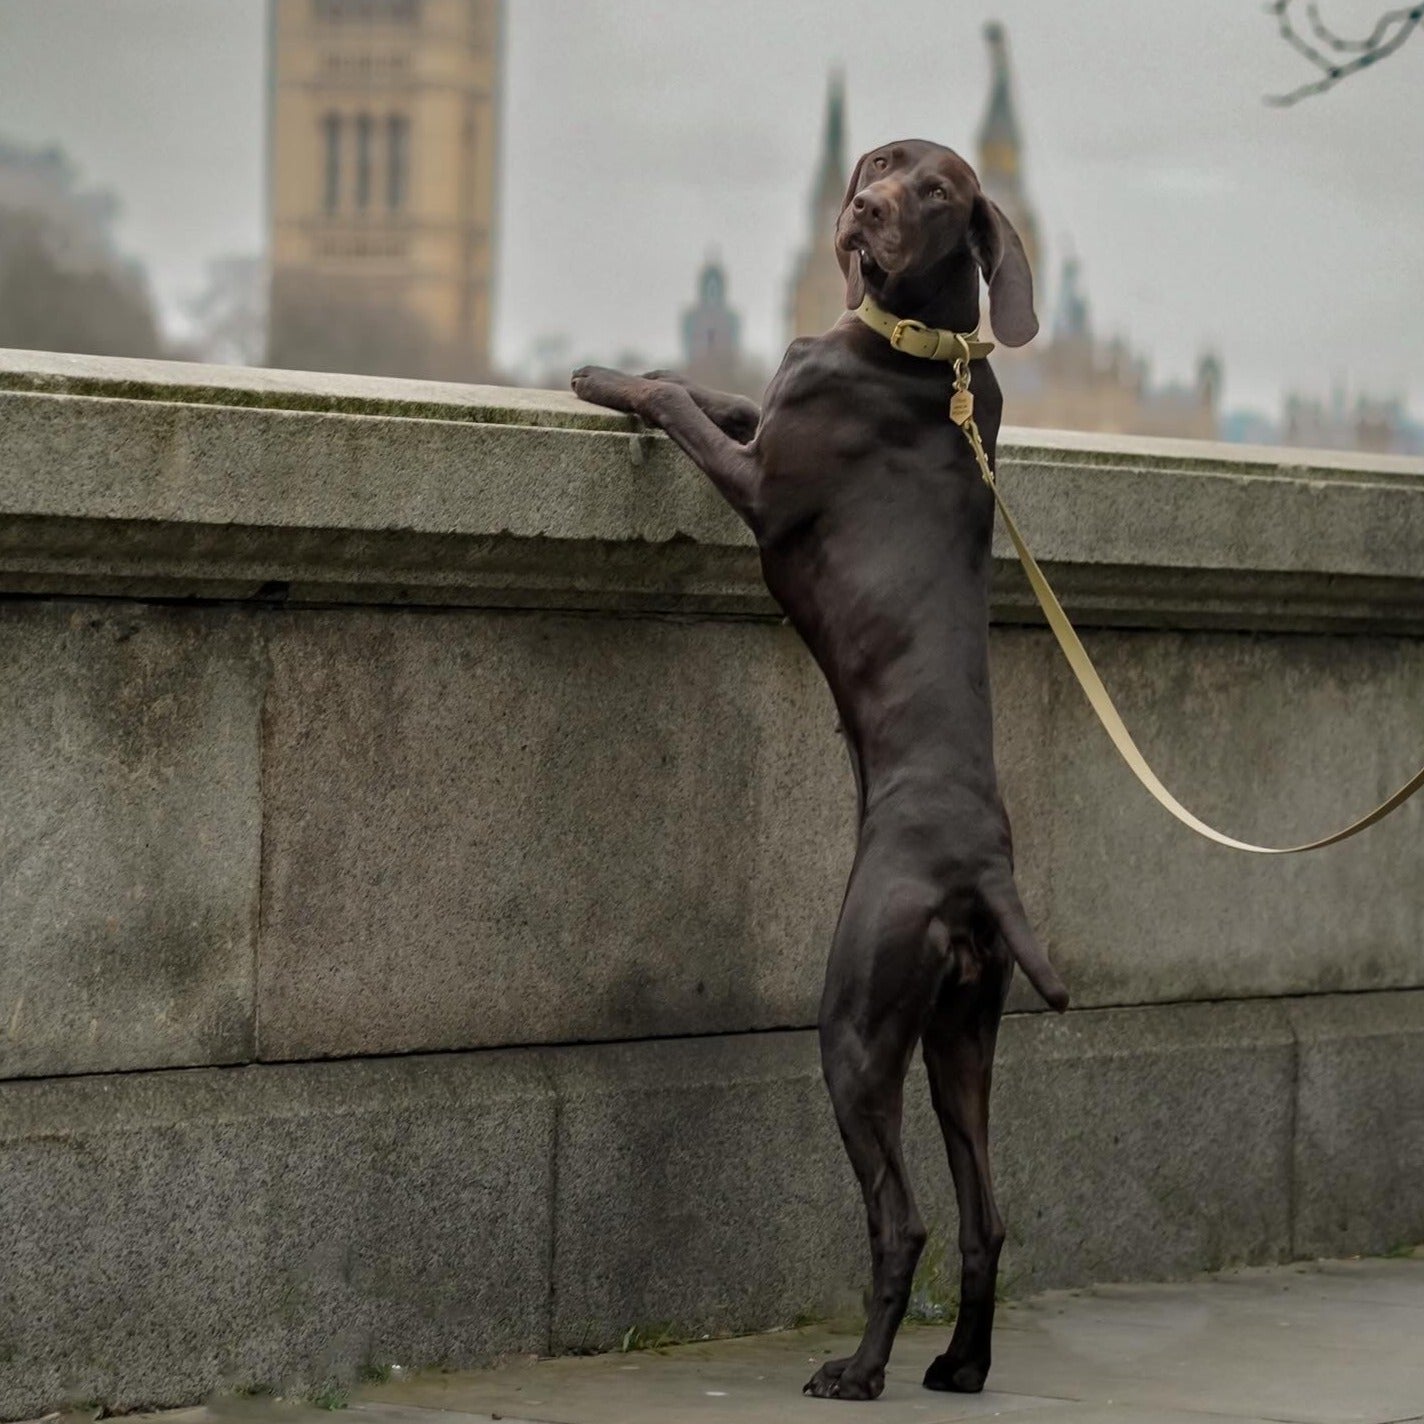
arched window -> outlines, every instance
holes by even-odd
[[[407,200],[409,181],[409,144],[410,122],[405,115],[391,114],[387,119],[387,207],[394,212],[403,208]]]
[[[327,112],[321,120],[324,142],[324,208],[329,213],[336,212],[340,202],[341,136],[341,118],[336,112]]]
[[[367,209],[371,200],[373,148],[373,120],[369,114],[363,113],[356,117],[356,164],[355,201],[357,209],[363,211]]]

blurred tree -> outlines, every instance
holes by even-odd
[[[118,203],[109,195],[78,190],[72,165],[57,148],[28,152],[0,142],[0,346],[112,355],[150,357],[163,355],[163,341],[142,266],[119,255],[110,234]]]
[[[222,257],[208,262],[206,286],[183,306],[194,328],[184,354],[192,359],[220,364],[252,366],[263,364],[267,347],[267,306],[268,284],[265,261],[257,255]]]
[[[1400,48],[1424,19],[1424,3],[1382,12],[1369,33],[1355,39],[1342,36],[1326,23],[1316,0],[1308,0],[1303,9],[1303,23],[1309,39],[1298,24],[1297,0],[1269,0],[1266,11],[1277,18],[1282,38],[1318,70],[1320,77],[1284,94],[1268,96],[1267,102],[1276,106],[1287,106],[1328,89],[1347,77],[1382,60]]]

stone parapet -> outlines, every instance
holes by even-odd
[[[393,603],[626,608],[774,614],[758,579],[751,537],[668,441],[562,393],[0,351],[0,578],[11,591]],[[1033,545],[1072,610],[1088,625],[1424,631],[1424,461],[1010,429],[1001,440],[1001,481]],[[1006,621],[1037,620],[1027,588],[1004,541],[996,544],[995,615]]]

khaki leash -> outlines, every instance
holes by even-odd
[[[964,432],[1043,612],[1074,674],[1111,741],[1139,781],[1168,812],[1198,834],[1221,845],[1241,851],[1269,855],[1293,854],[1318,849],[1348,839],[1388,816],[1424,785],[1424,768],[1375,809],[1343,829],[1317,840],[1286,847],[1261,846],[1228,836],[1200,820],[1174,797],[1149,765],[1128,730],[1089,655],[1023,537],[998,488],[973,417],[973,398],[969,388],[969,354],[991,344],[978,341],[978,331],[966,335],[929,329],[917,322],[897,322],[867,300],[855,314],[886,336],[893,347],[917,356],[922,350],[908,350],[907,331],[916,345],[933,353],[929,359],[953,360],[954,376],[949,416]],[[891,330],[866,315],[865,307],[872,307],[877,318],[888,318]],[[940,350],[965,353],[940,355]]]

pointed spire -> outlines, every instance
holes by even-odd
[[[1036,279],[1041,279],[1037,224],[1022,181],[1022,140],[1013,93],[1006,33],[1002,24],[991,22],[983,29],[991,64],[990,96],[979,132],[978,173],[983,190],[1003,211],[1019,235]]]
[[[828,167],[833,166],[842,174],[845,169],[845,83],[843,70],[838,67],[829,76],[823,162]]]
[[[807,244],[797,256],[787,297],[788,337],[819,335],[835,324],[844,310],[844,284],[833,247],[833,237],[849,175],[847,159],[846,89],[844,71],[837,66],[828,77],[823,140],[809,196]]]
[[[1087,295],[1082,285],[1080,264],[1075,256],[1069,255],[1063,262],[1059,286],[1058,308],[1053,334],[1053,343],[1091,342],[1091,325]]]
[[[1012,93],[1006,34],[1003,26],[995,21],[985,25],[984,35],[989,51],[991,70],[990,99],[978,134],[980,180],[1014,181],[1018,176],[1021,139]]]
[[[845,87],[844,72],[838,68],[831,70],[828,82],[826,113],[822,151],[813,200],[813,211],[816,217],[823,216],[828,207],[838,213],[848,173],[845,152]]]

